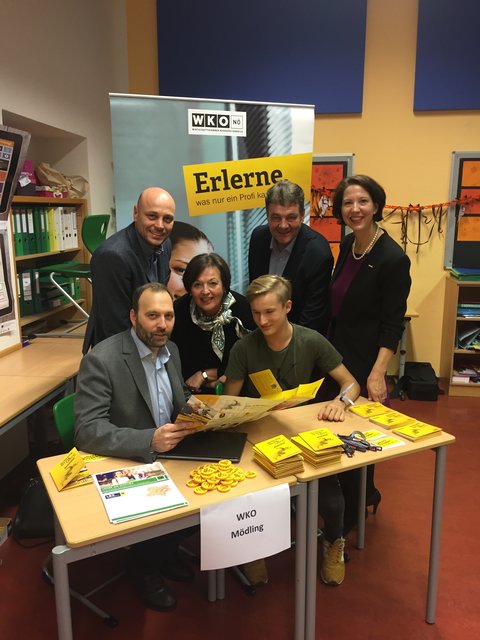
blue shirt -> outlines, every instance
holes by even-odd
[[[287,263],[290,257],[296,238],[296,237],[286,246],[281,249],[273,237],[272,237],[270,245],[271,252],[269,266],[269,274],[272,274],[282,276]]]
[[[171,422],[173,410],[173,396],[170,382],[165,365],[168,361],[170,357],[170,352],[166,346],[161,348],[156,357],[152,352],[138,337],[133,327],[130,332],[137,347],[140,358],[145,371],[147,381],[155,420],[157,427],[165,424]]]

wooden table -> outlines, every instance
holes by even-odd
[[[73,392],[75,379],[82,356],[80,342],[53,338],[35,340],[25,347],[0,357],[0,439],[13,429],[22,421],[57,397]],[[28,444],[24,443],[21,454],[17,451],[17,460],[9,460],[8,467],[3,470],[5,474],[23,459],[28,452]],[[16,440],[18,434],[12,431],[3,442]]]
[[[288,482],[292,495],[297,496],[296,531],[295,621],[295,639],[304,638],[314,640],[316,617],[318,478],[357,468],[362,469],[362,481],[360,490],[359,525],[357,546],[363,548],[365,531],[364,525],[366,470],[368,465],[431,449],[436,453],[427,599],[426,622],[434,623],[435,619],[446,452],[446,447],[456,440],[449,433],[442,434],[417,443],[406,441],[406,445],[377,452],[357,453],[350,459],[343,455],[340,462],[317,470],[305,463],[305,472],[298,474],[296,484],[294,478],[275,480],[256,465],[257,478],[248,484],[242,483],[233,497]],[[197,524],[202,506],[225,500],[225,494],[210,492],[203,496],[184,493],[191,504],[180,509],[116,525],[109,523],[101,501],[93,485],[75,489],[75,502],[71,500],[71,492],[58,493],[50,477],[49,470],[61,456],[39,460],[38,465],[58,520],[56,546],[53,550],[56,606],[60,640],[72,640],[71,616],[69,597],[68,563]],[[252,465],[251,444],[282,433],[288,436],[320,426],[329,426],[335,433],[348,434],[355,429],[366,430],[375,426],[349,412],[344,423],[319,423],[316,418],[320,405],[308,405],[273,413],[261,420],[242,425],[248,434],[248,441],[240,465],[245,468]],[[174,481],[182,489],[192,467],[192,461],[165,461],[164,465]],[[94,473],[129,465],[129,461],[109,459],[89,464]]]
[[[446,456],[446,446],[455,442],[455,437],[444,432],[439,435],[416,443],[405,440],[405,446],[385,449],[379,452],[357,452],[351,459],[343,455],[339,464],[329,464],[322,468],[316,469],[306,463],[304,472],[297,475],[297,480],[308,483],[307,514],[307,546],[305,636],[306,640],[315,640],[317,563],[318,479],[327,476],[357,468],[362,469],[360,496],[357,545],[360,549],[364,547],[365,531],[365,519],[366,469],[369,464],[374,464],[431,449],[436,455],[432,512],[432,522],[430,544],[430,557],[427,590],[426,623],[435,623],[438,580],[439,558]],[[297,433],[322,426],[330,428],[336,434],[347,435],[356,430],[375,429],[389,433],[368,421],[349,412],[344,422],[338,423],[318,422],[317,417],[320,403],[276,412],[254,423],[250,423],[248,431],[248,440],[253,444],[283,432],[288,437]],[[367,402],[364,398],[358,402]]]
[[[0,435],[9,428],[11,424],[25,418],[51,399],[64,391],[65,385],[65,378],[60,376],[10,376],[0,375]]]
[[[21,349],[12,352],[0,358],[0,376],[20,376],[61,377],[66,380],[72,378],[77,374],[82,356],[82,342],[75,340],[66,340],[59,338],[37,338]]]
[[[93,484],[74,489],[74,501],[72,491],[58,492],[48,472],[63,456],[54,456],[37,461],[37,465],[50,497],[56,516],[56,545],[52,551],[58,631],[60,640],[69,640],[73,639],[69,591],[68,563],[90,557],[174,531],[200,524],[200,508],[246,494],[287,483],[290,487],[291,495],[296,497],[296,541],[295,552],[296,564],[295,587],[295,639],[304,639],[305,615],[306,485],[297,483],[293,476],[276,480],[256,465],[257,478],[240,483],[229,495],[215,491],[199,496],[185,486],[190,471],[196,465],[192,461],[170,460],[161,460],[169,474],[189,502],[188,506],[114,525],[110,523],[97,490]],[[89,463],[92,474],[132,465],[131,461],[114,458]],[[254,465],[251,446],[247,443],[239,465],[246,470]],[[215,572],[209,572],[209,600],[216,599]]]

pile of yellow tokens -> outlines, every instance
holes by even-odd
[[[209,491],[216,490],[223,493],[227,492],[246,479],[251,479],[256,477],[256,472],[252,470],[244,471],[240,468],[234,466],[230,460],[221,460],[217,463],[210,463],[199,466],[190,472],[190,480],[185,484],[189,487],[194,489],[194,493],[198,495],[206,494]]]

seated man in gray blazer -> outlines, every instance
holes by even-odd
[[[328,291],[333,265],[333,257],[327,239],[304,223],[305,199],[303,190],[299,185],[287,180],[281,180],[271,187],[266,194],[265,204],[268,224],[257,227],[252,233],[249,248],[249,278],[250,282],[262,275],[271,274],[283,276],[292,283],[292,306],[289,316],[289,321],[318,331],[325,335],[328,321]]]
[[[135,290],[130,313],[132,328],[105,339],[83,358],[79,370],[75,403],[75,445],[81,450],[103,455],[122,457],[148,462],[154,461],[157,453],[171,450],[186,436],[196,431],[190,422],[172,423],[190,394],[183,384],[180,360],[176,345],[169,340],[174,324],[173,299],[164,284],[148,283]],[[132,549],[132,567],[140,597],[147,606],[159,611],[172,610],[176,605],[176,597],[163,581],[162,576],[183,581],[193,579],[193,571],[178,555],[179,534],[174,533],[134,545]]]

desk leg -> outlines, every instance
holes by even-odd
[[[208,602],[215,602],[217,598],[217,574],[216,570],[209,570],[207,578],[208,582]]]
[[[356,547],[361,550],[365,548],[365,520],[366,498],[367,467],[365,466],[360,469],[359,502],[357,520],[357,542]]]
[[[71,613],[68,566],[64,554],[69,550],[67,546],[55,546],[52,552],[54,583],[58,632],[58,636],[59,640],[73,640]]]
[[[447,450],[446,446],[441,446],[435,449],[436,458],[435,461],[435,473],[433,503],[429,567],[427,597],[426,622],[431,624],[435,623],[438,585],[438,578],[440,545],[441,529],[443,509],[444,487],[446,460],[446,454]]]
[[[295,632],[294,636],[295,640],[304,640],[305,636],[306,593],[306,570],[307,528],[307,483],[298,483],[299,491],[296,497],[296,508],[295,523],[296,523],[295,536]]]
[[[317,538],[318,522],[318,480],[313,480],[308,483],[307,508],[307,550],[306,557],[308,560],[306,568],[306,588],[305,611],[305,640],[315,640],[316,608],[317,561],[317,554],[318,542]]]
[[[225,599],[225,569],[220,569],[216,571],[216,596],[217,600],[221,600]]]

